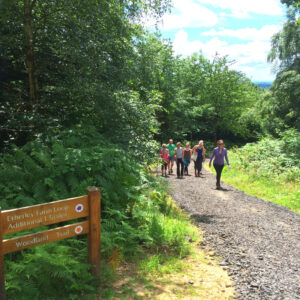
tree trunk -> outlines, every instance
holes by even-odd
[[[25,44],[26,54],[25,61],[29,79],[29,96],[31,105],[33,110],[37,110],[38,106],[39,98],[39,94],[38,81],[36,71],[36,67],[34,55],[33,37],[32,24],[32,0],[24,0],[24,18],[25,40]]]

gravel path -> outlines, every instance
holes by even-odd
[[[175,174],[170,175],[168,179],[171,187],[171,194],[180,207],[184,209],[204,232],[204,244],[213,248],[217,256],[223,257],[220,265],[227,269],[234,282],[236,293],[236,299],[286,299],[290,300],[300,299],[300,215],[292,212],[287,209],[246,194],[222,182],[223,190],[215,190],[215,176],[204,169],[202,177],[186,176],[182,179],[177,179]],[[193,173],[192,166],[189,173]]]

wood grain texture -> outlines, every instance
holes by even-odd
[[[101,215],[100,211],[101,207],[100,202],[100,190],[95,187],[89,187],[87,190],[88,195],[89,207],[89,223],[88,246],[88,254],[89,262],[92,266],[91,273],[98,278],[100,277],[100,250],[101,228]]]

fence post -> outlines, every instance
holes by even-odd
[[[99,279],[100,277],[100,249],[101,227],[101,219],[100,190],[96,187],[88,187],[87,190],[89,206],[89,216],[88,218],[89,222],[88,245],[88,261],[92,266],[91,273]]]
[[[2,242],[3,238],[2,233],[2,217],[1,206],[0,208],[0,300],[6,300],[5,282],[4,267],[4,257],[2,247]]]

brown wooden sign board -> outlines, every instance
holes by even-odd
[[[87,189],[87,195],[48,203],[4,211],[2,213],[0,207],[0,300],[6,300],[4,269],[4,255],[16,251],[22,250],[31,247],[84,234],[88,234],[88,259],[91,266],[91,273],[98,277],[100,276],[100,238],[101,232],[100,207],[100,190],[94,186]],[[65,221],[81,218],[87,217],[87,220],[73,224],[22,236],[3,240],[3,236],[10,233],[18,232],[46,225],[54,224]]]
[[[83,234],[87,234],[89,229],[88,226],[88,221],[84,221],[70,225],[68,225],[61,227],[36,233],[10,239],[6,240],[3,240],[2,247],[3,245],[3,254],[5,254],[25,249],[31,247],[43,244],[60,240]]]
[[[18,232],[38,227],[45,225],[48,225],[70,220],[88,216],[89,209],[88,206],[88,196],[79,197],[37,205],[15,209],[4,211],[2,213],[2,234],[5,235],[11,233]]]

